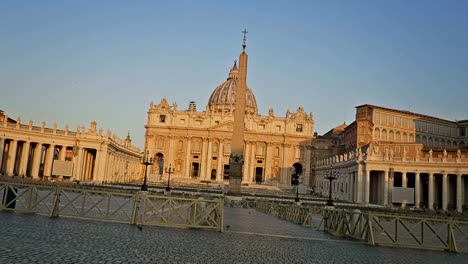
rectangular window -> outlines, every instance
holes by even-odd
[[[263,124],[259,124],[258,127],[259,130],[264,130],[265,129],[265,125]]]
[[[185,119],[180,119],[180,122],[178,122],[182,125],[186,124],[185,123]]]
[[[277,125],[276,127],[276,131],[281,131],[281,126]]]
[[[165,123],[166,117],[166,115],[160,115],[159,118],[161,123]]]
[[[303,132],[303,125],[301,124],[297,124],[296,127],[296,132]]]
[[[197,125],[201,125],[202,123],[202,121],[200,120],[196,120],[195,123]]]
[[[215,125],[219,125],[219,121],[215,121]]]

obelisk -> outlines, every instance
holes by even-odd
[[[244,151],[244,136],[246,95],[247,85],[247,64],[248,56],[245,51],[246,45],[246,37],[247,31],[245,30],[241,32],[244,34],[243,39],[243,50],[239,58],[239,69],[238,82],[236,87],[235,102],[234,116],[233,133],[231,147],[231,152],[229,164],[230,165],[229,186],[228,194],[237,195],[241,193],[242,174],[244,161],[243,157]]]

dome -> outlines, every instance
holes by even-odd
[[[217,112],[232,113],[235,108],[235,103],[236,89],[238,81],[238,69],[235,61],[233,68],[230,71],[229,76],[226,81],[218,86],[213,92],[210,97],[208,104],[208,109],[212,111]],[[257,106],[255,97],[251,89],[247,86],[246,93],[246,114],[257,114]]]

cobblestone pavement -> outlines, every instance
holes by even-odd
[[[439,251],[431,251],[385,247],[371,247],[359,242],[336,238],[325,233],[281,220],[275,217],[263,214],[252,209],[232,208],[225,208],[225,223],[226,229],[224,233],[212,231],[143,226],[141,230],[136,226],[127,224],[82,220],[70,218],[51,218],[35,215],[6,212],[0,212],[0,263],[266,263],[270,264],[277,263],[466,263],[467,254],[456,254]]]

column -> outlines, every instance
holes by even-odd
[[[251,142],[246,141],[245,143],[245,147],[244,154],[245,152],[244,158],[243,171],[243,175],[242,182],[249,182],[247,177],[249,172],[250,162],[250,156]]]
[[[208,148],[207,152],[206,169],[206,176],[208,180],[211,180],[212,160],[212,140],[210,139],[208,139]]]
[[[51,176],[52,174],[52,167],[54,152],[54,145],[49,145],[48,149],[47,147],[45,162],[44,167],[44,176]]]
[[[271,156],[271,150],[272,152],[271,146],[268,142],[266,146],[265,161],[265,172],[264,170],[265,176],[265,181],[266,183],[270,183],[271,181],[271,172],[272,174],[271,167],[272,159],[269,158],[273,156],[272,154]]]
[[[456,194],[456,203],[457,211],[460,213],[462,213],[463,207],[463,197],[462,186],[463,182],[462,178],[462,174],[458,174],[457,177]]]
[[[13,175],[14,171],[14,167],[16,159],[17,144],[17,140],[11,140],[9,144],[9,151],[7,159],[6,171],[6,175],[11,176]]]
[[[389,183],[389,172],[390,171],[386,170],[384,172],[384,176],[383,193],[383,204],[384,206],[388,206],[388,201]]]
[[[442,184],[442,209],[445,211],[447,211],[448,205],[448,177],[447,173],[443,173]]]
[[[252,183],[253,181],[254,183],[254,173],[255,175],[254,169],[256,162],[255,152],[256,150],[256,144],[251,143],[250,158],[250,160],[248,168],[249,173],[247,175],[247,180]]]
[[[75,170],[75,174],[72,176],[77,180],[82,180],[81,176],[82,172],[82,166],[84,158],[84,149],[79,147],[77,155],[73,157],[73,161]]]
[[[28,164],[29,153],[30,147],[30,143],[31,142],[27,141],[23,143],[23,148],[21,158],[19,173],[19,176],[25,176],[27,172]]]
[[[189,178],[191,177],[190,172],[191,148],[191,138],[189,137],[186,138],[187,143],[185,164],[185,177]],[[220,154],[222,158],[223,153],[221,151]]]
[[[289,144],[283,144],[283,152],[282,163],[280,169],[281,170],[280,177],[280,183],[290,185],[290,181],[288,182],[289,177],[288,174],[290,166],[291,165],[287,164],[289,157],[289,153],[290,147],[289,149]]]
[[[204,138],[202,140],[202,146],[200,164],[199,175],[199,179],[203,179],[204,177],[206,180],[206,175],[204,175],[206,171],[206,167],[207,149],[207,140],[208,139]]]
[[[431,171],[428,176],[428,189],[429,187],[428,194],[428,207],[431,211],[432,210],[435,208],[433,207],[434,203],[434,175]]]
[[[66,146],[62,146],[59,154],[59,160],[64,161],[65,161],[66,157],[66,151],[67,147]]]
[[[407,172],[405,171],[406,172],[402,172],[402,187],[405,188],[407,187]],[[406,203],[402,203],[401,206],[403,208],[404,208],[408,205]]]
[[[3,158],[4,152],[5,140],[4,138],[0,138],[0,175],[2,171]]]
[[[405,188],[407,187],[407,172],[402,172],[402,187]]]
[[[415,207],[418,208],[420,207],[421,189],[420,191],[421,186],[420,177],[420,172],[416,172],[415,175]]]
[[[362,203],[363,201],[363,192],[364,194],[363,185],[363,173],[360,165],[358,165],[358,169],[359,170],[355,171],[356,183],[355,189],[356,197],[356,202],[358,203]]]
[[[366,167],[365,174],[365,190],[364,195],[365,193],[364,202],[367,204],[369,204],[370,194],[370,169],[369,171]]]
[[[219,181],[223,181],[223,159],[224,155],[223,150],[223,145],[221,141],[219,141],[218,147],[218,151],[217,168],[217,173],[216,180]]]
[[[37,143],[34,149],[33,160],[32,168],[31,169],[31,176],[33,179],[37,179],[38,177],[41,159],[42,151],[42,145],[41,143]]]
[[[94,161],[93,179],[94,181],[98,181],[102,182],[103,180],[102,175],[100,169],[103,165],[105,163],[101,162],[101,150],[97,149],[96,152],[95,163]],[[129,164],[129,167],[127,171],[127,174],[130,178],[131,172],[131,164]]]

